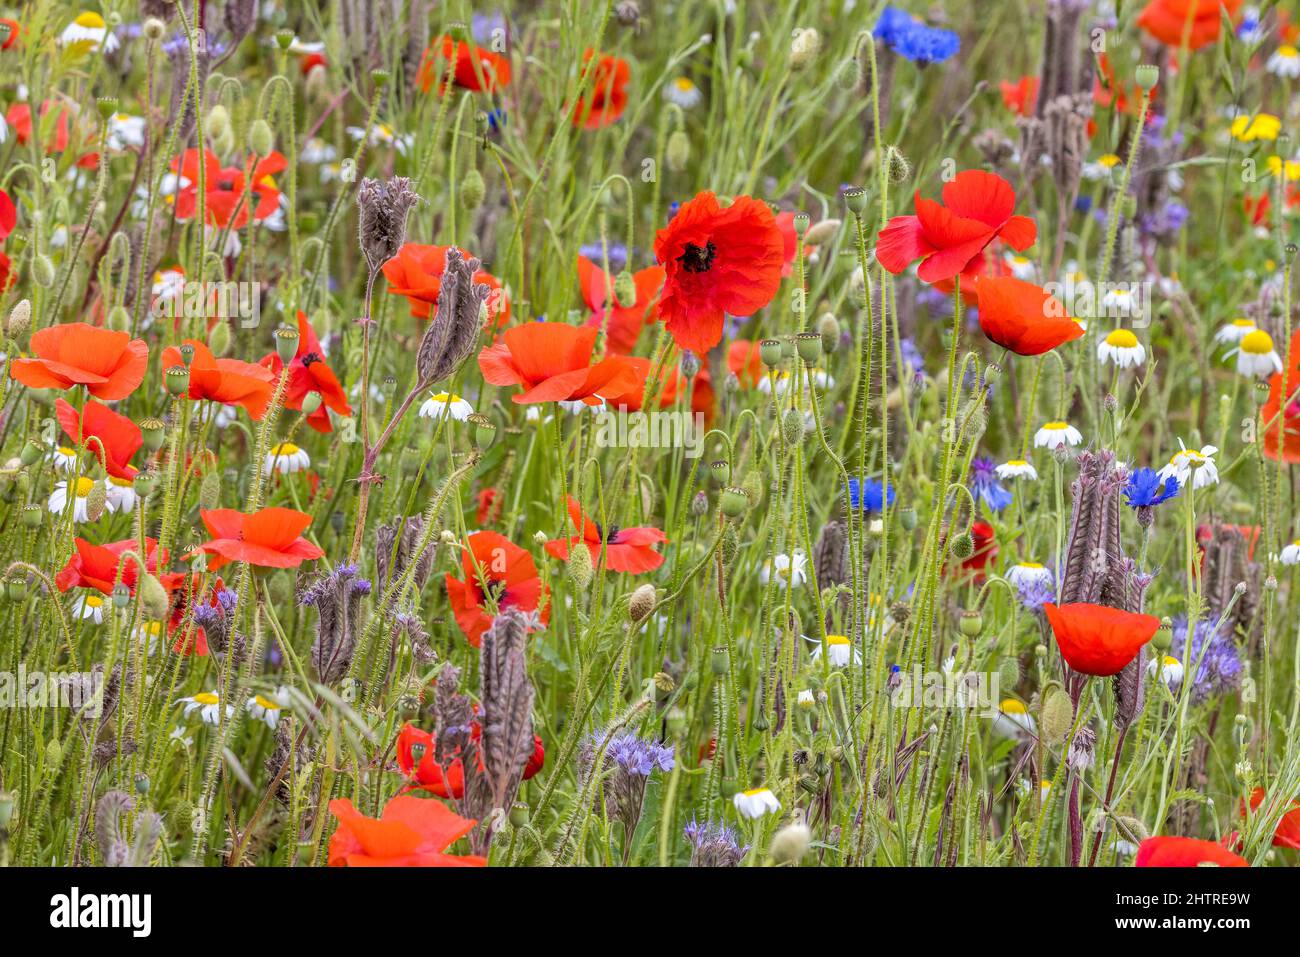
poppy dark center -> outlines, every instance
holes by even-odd
[[[620,529],[618,525],[612,525],[607,529],[602,528],[601,524],[593,520],[592,524],[596,527],[598,538],[601,541],[607,543],[614,543],[617,539]]]
[[[686,271],[694,273],[701,273],[706,272],[710,269],[716,255],[716,247],[710,239],[703,248],[693,243],[687,243],[684,253],[677,259]]]
[[[220,179],[217,184],[218,190],[225,191],[234,191],[234,183],[233,179],[225,178],[227,179]]]
[[[312,363],[323,361],[320,355],[314,352],[309,352],[302,357],[302,364],[304,368],[309,368]]]

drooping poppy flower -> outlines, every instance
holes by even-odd
[[[5,240],[15,227],[17,220],[17,210],[10,196],[4,190],[0,188],[0,244]]]
[[[1029,117],[1034,113],[1036,105],[1039,87],[1039,77],[1032,75],[1024,75],[1017,82],[1000,81],[1000,89],[1004,106],[1020,117]]]
[[[31,388],[51,388],[65,390],[84,384],[91,396],[107,401],[118,400],[131,394],[142,382],[148,363],[148,348],[143,339],[132,340],[127,333],[93,326],[86,323],[74,322],[45,327],[32,335],[30,344],[33,357],[15,359],[11,365],[11,376]]]
[[[643,327],[654,318],[651,309],[664,283],[665,273],[660,266],[652,266],[638,271],[632,275],[637,298],[632,306],[626,307],[619,305],[613,292],[614,280],[605,270],[585,256],[579,255],[577,261],[578,279],[583,301],[592,312],[585,325],[596,327],[604,326],[608,351],[618,355],[628,355],[634,350]],[[606,302],[613,302],[613,308],[606,308]]]
[[[108,596],[118,580],[118,565],[122,565],[121,581],[133,594],[138,578],[138,567],[134,559],[120,560],[125,552],[139,553],[139,542],[132,538],[97,546],[81,538],[76,538],[74,543],[76,551],[56,576],[55,585],[61,593],[73,587],[89,588]],[[168,550],[159,551],[158,542],[152,538],[146,538],[144,559],[147,570],[157,576],[160,557],[164,567],[168,561]],[[175,573],[164,573],[160,578],[166,588],[181,577]]]
[[[383,266],[383,272],[389,284],[389,293],[407,297],[412,317],[428,319],[435,315],[448,251],[454,247],[408,243],[400,248],[397,255]],[[499,279],[481,268],[473,275],[474,282],[490,287],[487,305],[489,318],[497,325],[505,325],[511,317],[511,305],[509,296]],[[468,251],[461,249],[463,256],[475,258]]]
[[[1300,800],[1293,800],[1288,811],[1281,818],[1275,830],[1272,842],[1273,846],[1300,850]],[[1241,813],[1244,818],[1258,810],[1266,795],[1264,787],[1257,787],[1251,793],[1248,811],[1245,799],[1241,803]]]
[[[1048,601],[1043,607],[1064,659],[1071,669],[1082,674],[1103,677],[1117,674],[1133,660],[1143,645],[1150,641],[1160,625],[1160,619],[1151,615],[1133,613],[1105,606],[1088,603],[1070,603],[1059,606]]]
[[[56,403],[56,416],[63,430],[75,445],[83,446],[97,458],[110,476],[125,480],[131,480],[138,470],[128,462],[144,443],[141,429],[130,419],[93,400],[89,400],[81,412],[61,398]]]
[[[462,89],[492,93],[511,84],[511,68],[509,59],[482,47],[444,35],[434,39],[425,52],[418,69],[415,83],[427,94],[437,83],[440,94],[445,92],[447,72],[452,69],[451,84]],[[449,62],[454,60],[454,67],[449,67]]]
[[[517,404],[580,400],[589,405],[599,405],[603,395],[623,392],[634,382],[635,372],[624,356],[609,356],[593,365],[591,359],[598,330],[591,327],[578,328],[563,323],[536,321],[507,329],[495,343],[481,350],[477,361],[487,383],[499,386],[519,385],[526,391],[511,398]]]
[[[243,168],[235,167],[222,168],[216,154],[206,149],[202,161],[204,197],[207,224],[219,227],[243,228],[248,222],[250,205],[255,220],[260,221],[272,215],[279,207],[281,193],[274,181],[273,176],[287,168],[286,158],[276,150],[261,159],[250,156]],[[189,149],[179,158],[172,161],[171,170],[188,182],[176,196],[175,211],[178,220],[188,220],[194,216],[198,206],[200,163],[198,149]]]
[[[319,558],[324,554],[321,548],[301,536],[311,523],[311,515],[293,509],[274,507],[266,507],[249,514],[230,509],[200,510],[200,516],[212,539],[200,545],[185,557],[190,558],[200,552],[209,555],[207,569],[215,570],[230,562],[244,562],[250,565],[269,568],[297,568],[302,562]]]
[[[1288,463],[1300,462],[1300,398],[1292,398],[1300,388],[1300,328],[1292,332],[1290,349],[1283,372],[1272,375],[1269,380],[1269,394],[1261,413],[1265,425],[1263,447],[1264,454],[1271,459],[1281,459]]]
[[[644,357],[628,356],[627,360],[636,373],[636,381],[625,390],[618,393],[609,393],[604,396],[607,407],[612,410],[642,411],[647,382],[653,366],[652,361]],[[702,366],[692,380],[690,408],[704,417],[705,426],[711,424],[715,411],[715,397],[708,369]],[[677,364],[665,364],[659,371],[659,408],[671,408],[677,404],[679,394],[687,387],[687,379]]]
[[[44,100],[39,111],[42,122],[42,129],[45,130],[45,119],[51,110],[57,108],[52,132],[43,136],[44,150],[48,153],[61,153],[67,148],[70,141],[71,112],[66,106],[56,105],[52,100]],[[32,134],[32,118],[29,104],[20,102],[11,106],[6,116],[8,124],[16,133],[19,145],[26,145]]]
[[[978,320],[981,328],[990,341],[1022,356],[1040,355],[1084,335],[1084,328],[1069,316],[1064,305],[1045,289],[1033,283],[1009,277],[996,278],[981,278],[974,284],[978,302]]]
[[[1246,867],[1250,864],[1243,858],[1214,842],[1186,837],[1168,836],[1149,837],[1139,845],[1135,861],[1136,867],[1195,867],[1203,863],[1208,863],[1223,867]]]
[[[494,597],[496,610],[512,607],[524,611],[536,611],[541,604],[544,590],[532,556],[500,534],[489,531],[481,531],[470,535],[462,555],[463,582],[447,573],[445,580],[450,605],[457,623],[472,646],[479,647],[483,633],[492,625],[493,615],[485,602],[489,594]],[[542,625],[549,621],[549,603],[539,615]]]
[[[728,370],[737,376],[742,386],[755,387],[767,377],[767,370],[761,359],[761,345],[755,341],[738,339],[731,342],[728,348],[727,362]]]
[[[486,857],[470,855],[462,856],[445,854],[446,849],[473,830],[478,821],[461,817],[440,802],[407,795],[397,795],[387,802],[379,819],[369,818],[357,810],[350,799],[330,800],[329,810],[340,824],[330,839],[328,861],[329,866],[374,867],[486,867]]]
[[[589,94],[578,99],[572,119],[573,126],[589,129],[602,128],[615,122],[624,112],[628,98],[625,88],[630,78],[630,68],[625,60],[611,55],[602,55],[595,68]],[[594,57],[595,51],[588,49],[584,56],[584,65]]]
[[[327,433],[333,430],[327,410],[332,410],[341,417],[352,416],[352,410],[344,390],[337,377],[326,361],[318,338],[305,313],[299,311],[297,315],[299,338],[296,354],[289,367],[289,375],[284,396],[284,407],[300,411],[304,398],[313,391],[320,395],[322,402],[306,419],[307,424],[317,432]],[[277,382],[285,366],[276,351],[272,352],[260,359],[259,364],[269,369]]]
[[[1216,42],[1219,36],[1222,12],[1225,11],[1230,19],[1235,17],[1242,0],[1151,0],[1138,16],[1136,23],[1154,38],[1171,47],[1180,48],[1186,36],[1189,49],[1196,50]]]
[[[430,733],[406,723],[399,733],[396,748],[398,766],[406,776],[415,780],[407,789],[420,788],[443,798],[461,799],[464,789],[464,769],[461,757],[455,757],[448,765],[445,773],[435,759],[436,738]],[[529,780],[543,768],[545,760],[545,749],[541,738],[534,734],[534,748],[523,769],[522,780]],[[470,721],[471,739],[476,742],[481,739],[481,725],[477,719]],[[412,751],[413,745],[423,745],[424,752],[417,766]],[[484,769],[480,752],[477,756],[479,770]]]
[[[663,531],[654,527],[604,528],[585,514],[578,500],[569,495],[568,508],[570,519],[579,535],[546,541],[544,548],[548,553],[562,560],[568,560],[570,548],[579,542],[586,542],[594,563],[598,561],[603,547],[606,567],[613,572],[638,574],[654,570],[664,563],[664,555],[655,549],[655,544],[667,542],[667,537]]]
[[[206,400],[243,407],[253,420],[260,420],[272,396],[277,376],[265,366],[229,358],[216,358],[206,344],[196,339],[186,339],[183,343],[193,347],[194,352],[189,368],[189,398],[193,400]],[[185,365],[178,347],[167,347],[161,357],[163,370]]]
[[[918,191],[914,197],[915,215],[894,217],[879,234],[875,258],[891,273],[900,273],[916,260],[921,259],[917,277],[928,283],[951,279],[964,272],[994,239],[1000,239],[1015,250],[1022,251],[1033,245],[1037,237],[1036,225],[1031,218],[1014,214],[1015,194],[1009,183],[998,175],[978,170],[965,170],[943,186],[943,203],[923,198]]]
[[[678,346],[702,355],[721,340],[724,315],[748,316],[767,305],[779,291],[785,246],[770,207],[748,196],[738,196],[724,209],[712,191],[704,191],[682,205],[667,226],[657,232],[654,255],[667,274],[657,310]]]

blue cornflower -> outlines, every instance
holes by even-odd
[[[860,508],[868,513],[879,512],[887,505],[893,505],[895,498],[895,491],[892,485],[886,487],[882,482],[872,479],[860,480],[851,477],[848,481],[848,499],[851,508],[856,509]]]
[[[891,6],[885,8],[873,31],[873,35],[894,52],[911,61],[921,63],[940,63],[955,55],[960,50],[960,37],[953,31],[928,26],[924,21],[903,10]]]
[[[1127,504],[1132,508],[1156,506],[1177,495],[1180,489],[1177,477],[1171,476],[1162,480],[1158,472],[1150,467],[1140,467],[1131,474],[1123,491]]]
[[[999,513],[1013,502],[1013,494],[1003,487],[996,474],[996,463],[990,457],[977,457],[971,463],[971,491],[974,496],[985,504],[992,513]]]

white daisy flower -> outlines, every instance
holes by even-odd
[[[180,698],[177,703],[185,703],[184,715],[187,717],[197,710],[203,723],[216,726],[220,721],[221,702],[218,692],[200,692],[191,696]],[[225,705],[225,714],[227,719],[233,716],[234,708],[229,705]]]
[[[797,699],[797,703],[800,707],[811,708],[815,705],[816,701],[813,691],[809,689],[804,689],[799,692]]]
[[[1018,279],[1026,281],[1033,281],[1036,277],[1036,267],[1032,259],[1018,254],[1006,254],[1005,261],[1011,272],[1012,277]]]
[[[1009,583],[1018,588],[1023,586],[1028,587],[1039,582],[1049,585],[1054,583],[1054,573],[1041,563],[1031,562],[1022,562],[1010,567],[1005,576]]]
[[[97,12],[86,11],[79,14],[64,30],[60,36],[60,43],[65,46],[86,44],[85,49],[90,52],[96,51],[102,46],[104,52],[111,53],[117,49],[119,42],[115,34],[109,31],[103,18]]]
[[[112,476],[107,476],[104,481],[106,492],[106,503],[109,510],[115,513],[128,514],[132,512],[137,498],[134,488],[134,480]]]
[[[1097,181],[1109,179],[1114,169],[1120,164],[1121,160],[1119,156],[1111,153],[1101,155],[1095,160],[1085,163],[1082,169],[1082,177],[1091,181]]]
[[[1266,66],[1267,71],[1276,76],[1288,78],[1300,78],[1300,53],[1294,45],[1286,44],[1278,47],[1268,60]]]
[[[269,452],[264,467],[264,473],[269,476],[275,472],[282,474],[288,474],[306,469],[311,465],[310,458],[305,450],[290,442],[282,442],[273,447]]]
[[[558,401],[557,405],[569,414],[576,416],[584,413],[597,414],[606,411],[606,401],[598,395],[593,395],[594,399],[599,400],[594,404],[589,404],[582,400],[566,400]]]
[[[1003,479],[1026,478],[1032,481],[1037,480],[1038,475],[1034,466],[1024,459],[1013,459],[995,467],[995,472],[998,477]]]
[[[192,736],[187,736],[183,727],[178,725],[172,729],[168,736],[170,741],[177,742],[188,750],[193,744],[193,740]]]
[[[1016,699],[1004,699],[1000,703],[996,712],[993,716],[993,730],[998,736],[1009,739],[1017,739],[1036,736],[1036,724],[1025,704]]]
[[[92,591],[84,591],[77,596],[72,605],[72,612],[74,617],[82,620],[91,619],[96,625],[102,624],[105,612],[108,607],[108,600],[102,594]]]
[[[1073,447],[1079,445],[1082,441],[1082,436],[1079,430],[1064,421],[1053,421],[1047,423],[1035,433],[1034,442],[1034,448],[1045,447],[1049,449],[1055,449],[1064,445]]]
[[[1282,362],[1270,335],[1261,328],[1250,332],[1241,339],[1237,351],[1236,367],[1239,374],[1250,377],[1266,377],[1283,371]]]
[[[1283,548],[1279,556],[1280,562],[1285,565],[1292,566],[1300,564],[1300,539],[1297,539]]]
[[[793,555],[779,554],[765,562],[760,572],[760,580],[763,585],[767,585],[775,573],[776,582],[784,589],[792,583],[796,586],[802,585],[807,579],[807,556],[800,550],[796,550]]]
[[[665,99],[677,105],[684,110],[691,110],[703,100],[703,94],[693,81],[684,76],[678,76],[664,86],[663,95]]]
[[[270,696],[255,694],[246,701],[245,707],[248,714],[255,720],[262,720],[270,729],[275,730],[287,704],[287,694],[284,688],[279,688],[275,694]]]
[[[1242,339],[1257,329],[1256,323],[1252,320],[1245,318],[1236,318],[1229,323],[1219,328],[1215,334],[1215,339],[1218,343],[1234,345],[1240,343]]]
[[[418,416],[423,417],[437,419],[449,414],[454,421],[464,422],[474,411],[473,406],[458,395],[445,392],[440,392],[430,397],[419,409]]]
[[[1183,665],[1178,658],[1169,655],[1165,655],[1158,659],[1154,658],[1148,663],[1147,670],[1148,675],[1153,677],[1157,675],[1157,668],[1161,680],[1172,690],[1176,689],[1181,683],[1184,672]]]
[[[312,137],[303,146],[299,154],[300,161],[312,165],[320,165],[334,162],[337,158],[337,151],[334,146],[319,137]]]
[[[409,134],[397,134],[389,124],[377,123],[371,128],[368,143],[371,147],[386,146],[393,146],[398,153],[404,155],[413,144],[414,138]],[[352,139],[360,140],[365,134],[365,127],[349,126],[345,130]]]
[[[7,141],[9,129],[8,124],[4,116],[0,114],[0,145]]]
[[[1103,297],[1101,303],[1105,316],[1116,317],[1134,316],[1140,312],[1140,303],[1138,297],[1131,288],[1116,287],[1108,290]]]
[[[771,394],[774,388],[777,395],[785,395],[790,389],[794,374],[789,371],[783,370],[776,372],[774,376],[765,376],[758,380],[758,389],[765,394]],[[834,379],[823,369],[810,369],[808,377],[800,379],[803,385],[805,395],[807,395],[809,380],[819,389],[825,390],[834,386]]]
[[[122,113],[115,113],[108,121],[108,133],[107,138],[109,148],[116,151],[122,151],[129,147],[136,148],[142,148],[145,140],[146,122],[143,117]]]
[[[1131,366],[1139,366],[1145,362],[1146,355],[1144,349],[1133,332],[1126,329],[1116,329],[1109,333],[1098,346],[1098,360],[1103,363],[1112,362],[1122,369]]]
[[[159,640],[166,635],[166,625],[163,621],[154,620],[141,622],[136,628],[134,634],[136,640],[145,642],[146,652],[151,654],[156,650]]]
[[[855,664],[861,664],[861,654],[853,648],[851,640],[845,635],[827,635],[824,642],[815,643],[810,653],[810,658],[813,663],[819,664],[824,649],[828,657],[828,661],[832,667],[846,667],[851,661]]]
[[[68,446],[59,446],[47,456],[57,471],[71,472],[77,463],[77,450]]]
[[[1180,438],[1180,451],[1172,456],[1169,463],[1157,472],[1160,477],[1167,480],[1171,476],[1177,478],[1180,487],[1186,487],[1189,480],[1193,483],[1191,488],[1197,489],[1216,484],[1219,480],[1217,466],[1212,457],[1218,451],[1217,447],[1209,445],[1203,446],[1199,451],[1185,448]]]
[[[89,520],[87,505],[88,498],[95,485],[95,481],[85,476],[77,478],[73,491],[74,504],[73,509],[73,517],[75,522],[85,522]],[[56,484],[48,500],[48,510],[53,514],[62,515],[67,504],[69,481],[63,481]]]
[[[767,814],[779,812],[782,805],[771,790],[765,787],[760,787],[739,792],[734,795],[733,803],[739,815],[748,819],[757,819]]]

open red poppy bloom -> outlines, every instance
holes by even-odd
[[[1063,304],[1043,288],[1033,283],[1009,277],[987,278],[978,279],[975,285],[979,308],[978,319],[981,328],[990,341],[1022,356],[1040,355],[1084,335],[1083,327],[1069,316]]]
[[[187,559],[200,552],[210,555],[206,568],[213,571],[232,561],[268,568],[295,568],[304,561],[317,559],[324,554],[321,548],[301,536],[311,522],[311,515],[293,509],[274,507],[267,507],[249,514],[230,509],[201,510],[200,515],[212,539],[188,554]]]
[[[133,478],[138,470],[128,462],[144,443],[141,429],[130,419],[93,400],[89,400],[81,413],[63,399],[56,402],[56,416],[63,430],[75,445],[83,446],[97,458],[110,476],[128,480]]]
[[[681,206],[668,225],[656,233],[655,257],[667,274],[657,311],[678,346],[702,355],[721,340],[724,315],[748,316],[769,304],[779,289],[784,259],[784,242],[771,209],[764,203],[747,196],[738,196],[724,210],[712,191],[703,191]]]
[[[0,242],[4,241],[12,231],[17,221],[17,210],[10,196],[4,190],[0,189]]]
[[[1156,836],[1142,841],[1136,854],[1135,867],[1195,867],[1203,863],[1210,863],[1223,867],[1246,867],[1250,864],[1243,858],[1214,842],[1186,837],[1168,836]]]
[[[44,138],[44,150],[48,153],[61,153],[66,149],[70,141],[70,111],[66,106],[58,105],[52,133]],[[32,124],[31,109],[28,103],[15,103],[9,110],[6,117],[9,126],[15,131],[20,145],[26,145],[32,134]],[[44,119],[55,106],[53,101],[45,99],[40,108],[40,116],[44,128]]]
[[[452,70],[451,84],[462,89],[491,93],[510,84],[511,78],[511,66],[508,58],[481,47],[444,35],[433,40],[425,52],[417,72],[416,83],[427,94],[437,83],[440,94],[445,92],[447,73]],[[449,64],[454,60],[454,68]]]
[[[1273,846],[1300,850],[1300,800],[1293,800],[1289,810],[1282,816],[1275,831],[1272,842]],[[1253,789],[1250,797],[1248,811],[1245,799],[1241,803],[1241,813],[1243,817],[1249,817],[1251,813],[1257,811],[1264,800],[1266,793],[1263,787]]]
[[[534,561],[529,553],[496,532],[482,531],[470,535],[462,555],[463,582],[447,574],[445,580],[450,605],[458,625],[472,646],[479,647],[483,633],[492,625],[494,617],[486,605],[487,594],[494,596],[496,611],[512,607],[524,611],[536,611],[541,603],[544,592]],[[549,620],[549,603],[539,616],[543,625]]]
[[[243,168],[233,167],[222,168],[216,155],[207,149],[203,157],[203,185],[207,224],[219,227],[242,228],[247,224],[251,205],[254,219],[260,221],[270,216],[278,209],[281,194],[272,177],[287,168],[287,161],[281,153],[274,151],[262,159],[250,156]],[[187,181],[176,197],[175,211],[178,219],[187,220],[194,216],[198,205],[200,163],[198,149],[188,149],[181,158],[172,160],[171,169]]]
[[[1071,603],[1059,606],[1049,602],[1042,606],[1052,628],[1063,657],[1070,668],[1079,673],[1102,677],[1117,674],[1132,661],[1139,651],[1155,634],[1160,625],[1160,619],[1151,615],[1133,613],[1105,606],[1088,603]]]
[[[761,359],[760,343],[756,341],[738,339],[731,342],[728,348],[727,361],[728,370],[737,376],[743,386],[754,387],[767,376],[767,370]]]
[[[592,313],[585,325],[605,328],[607,348],[613,354],[628,355],[634,350],[643,327],[654,320],[651,308],[664,283],[665,273],[660,266],[651,266],[632,274],[637,298],[630,308],[619,305],[614,294],[614,277],[585,256],[579,255],[577,261],[578,280],[583,300]],[[606,308],[606,302],[613,302],[612,308]]]
[[[627,361],[633,368],[636,374],[636,381],[624,392],[607,394],[605,398],[607,407],[612,410],[625,409],[630,412],[643,410],[646,385],[653,366],[652,361],[644,357],[628,356]],[[703,415],[706,426],[713,420],[715,397],[708,369],[702,366],[694,378],[691,388],[691,411]],[[671,408],[676,405],[679,395],[687,386],[687,380],[676,363],[666,363],[659,371],[659,408]]]
[[[1300,398],[1292,398],[1300,388],[1300,328],[1292,332],[1290,350],[1282,373],[1274,373],[1269,380],[1269,394],[1262,411],[1262,417],[1265,424],[1263,448],[1264,454],[1271,459],[1289,462],[1300,462]]]
[[[900,273],[918,259],[922,261],[917,273],[920,280],[931,283],[953,278],[965,271],[994,239],[1000,239],[1015,250],[1022,251],[1036,243],[1036,225],[1032,219],[1014,214],[1015,192],[1007,181],[995,174],[977,170],[965,170],[943,186],[943,203],[923,198],[918,191],[914,198],[915,215],[894,217],[879,234],[875,258],[891,273]]]
[[[486,526],[491,524],[499,518],[503,501],[500,490],[494,487],[488,487],[480,490],[476,496],[476,523],[480,526]]]
[[[209,655],[209,647],[204,627],[196,623],[189,610],[206,606],[216,608],[219,604],[218,593],[224,590],[225,586],[221,576],[210,576],[206,573],[195,572],[188,574],[179,574],[173,588],[169,589],[171,594],[171,610],[168,620],[168,634],[173,638],[172,651],[179,654],[203,657]]]
[[[436,738],[430,733],[407,723],[399,733],[396,747],[398,767],[409,778],[414,777],[415,781],[407,789],[420,788],[443,798],[462,798],[464,789],[464,770],[462,761],[458,756],[450,762],[445,773],[435,760]],[[541,738],[534,734],[534,749],[523,769],[522,780],[529,780],[543,768],[545,759],[545,749]],[[473,719],[470,724],[472,740],[478,741],[481,736],[481,724]],[[424,752],[417,768],[412,751],[412,745],[424,745]],[[478,757],[479,770],[483,769],[481,752]]]
[[[357,810],[350,799],[330,800],[329,809],[340,824],[330,839],[328,861],[329,866],[372,867],[483,867],[488,863],[485,857],[471,855],[461,856],[445,854],[446,849],[473,830],[478,821],[461,817],[439,801],[423,799],[408,795],[398,795],[388,800],[379,819],[369,818]]]
[[[571,547],[579,542],[585,542],[589,548],[593,562],[598,562],[603,546],[606,567],[611,571],[637,574],[651,571],[663,564],[664,556],[654,548],[655,544],[668,541],[664,531],[653,527],[603,528],[585,514],[578,500],[568,496],[568,509],[571,521],[580,534],[571,537],[551,540],[545,543],[545,550],[556,558],[567,560]]]
[[[445,270],[447,253],[454,247],[408,243],[402,246],[397,255],[383,266],[383,272],[389,284],[389,293],[407,297],[412,317],[428,319],[435,315],[441,288],[441,280]],[[474,283],[488,286],[491,290],[486,303],[489,317],[497,326],[508,323],[511,313],[510,300],[500,281],[490,273],[481,269],[473,275]],[[463,256],[474,258],[471,253],[461,249]]]
[[[45,327],[32,335],[30,346],[34,357],[16,359],[11,364],[11,374],[14,379],[32,388],[51,388],[65,390],[84,384],[91,396],[107,401],[118,400],[131,394],[142,382],[148,363],[148,347],[143,339],[132,340],[127,333],[76,322]]]
[[[1004,106],[1017,116],[1028,117],[1034,113],[1037,101],[1039,86],[1039,77],[1032,75],[1024,75],[1017,82],[1001,81],[999,85]]]
[[[300,411],[305,396],[314,391],[320,395],[322,402],[306,419],[307,424],[316,431],[326,434],[332,430],[328,409],[343,417],[352,416],[352,410],[344,390],[337,377],[325,360],[319,340],[304,312],[297,313],[299,337],[296,354],[289,367],[289,375],[284,395],[284,407]],[[258,364],[270,369],[276,382],[285,367],[277,352],[271,352],[260,360]]]
[[[1221,8],[1226,11],[1230,19],[1235,17],[1242,0],[1152,0],[1142,11],[1135,22],[1151,36],[1170,47],[1180,48],[1186,35],[1189,49],[1196,50],[1216,42],[1219,36],[1221,23]]]
[[[598,329],[589,326],[580,328],[557,322],[536,321],[507,329],[493,344],[482,349],[478,357],[479,368],[488,383],[499,386],[519,385],[526,391],[511,397],[518,404],[581,400],[589,405],[600,405],[601,396],[623,392],[632,385],[636,374],[624,356],[610,356],[592,365],[591,360]]]
[[[611,55],[602,55],[596,65],[589,94],[578,99],[572,120],[573,126],[594,129],[608,126],[617,120],[625,110],[628,98],[625,88],[630,78],[630,68],[625,60]],[[588,49],[584,56],[584,65],[594,57],[595,51]]]
[[[118,565],[122,565],[121,581],[133,594],[138,577],[138,567],[133,558],[121,563],[122,555],[127,552],[139,553],[139,542],[132,538],[97,546],[81,538],[75,538],[75,552],[55,578],[55,584],[61,593],[73,587],[91,588],[108,596],[118,580]],[[151,574],[157,575],[160,556],[164,567],[169,559],[166,549],[159,555],[158,542],[152,538],[145,538],[145,566]],[[160,578],[165,587],[173,587],[181,576],[175,573],[165,573]]]
[[[229,358],[216,358],[206,344],[196,339],[187,339],[183,341],[195,350],[189,368],[189,398],[193,400],[206,400],[243,407],[253,420],[260,420],[272,396],[277,376],[264,366]],[[161,361],[164,370],[185,364],[178,347],[168,347],[163,352]]]

